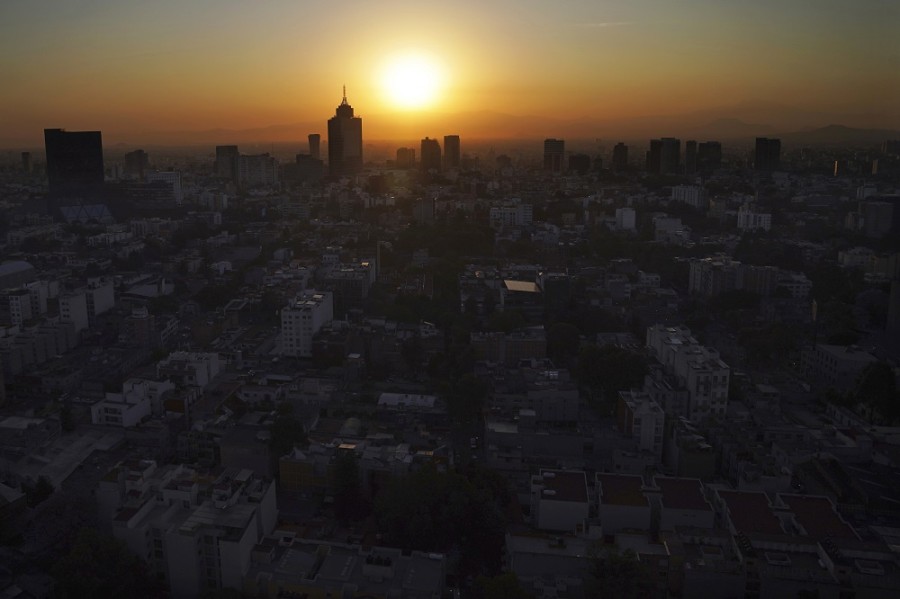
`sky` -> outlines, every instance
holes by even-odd
[[[460,0],[449,2],[414,0],[1,0],[0,13],[0,146],[40,144],[44,127],[103,130],[105,142],[139,142],[181,132],[254,129],[279,125],[322,126],[340,101],[343,84],[368,137],[443,135],[453,130],[472,136],[481,126],[489,136],[552,135],[554,120],[578,120],[609,128],[651,117],[728,116],[785,127],[841,125],[900,128],[900,1],[888,0]],[[432,66],[437,87],[434,100],[414,109],[400,104],[383,85],[385,69],[399,57],[413,55]],[[417,124],[434,128],[437,121],[446,130],[417,133]],[[511,115],[514,119],[493,119],[488,113]]]

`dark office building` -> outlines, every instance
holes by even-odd
[[[657,174],[660,173],[662,146],[661,140],[653,139],[650,142],[650,146],[646,156],[646,169],[649,173],[653,173]]]
[[[143,181],[146,170],[149,170],[149,159],[148,154],[143,150],[139,149],[132,152],[126,153],[124,159],[124,171],[127,176],[136,177]]]
[[[591,160],[589,156],[585,154],[574,154],[569,156],[568,161],[568,171],[576,173],[581,176],[585,175],[590,170]]]
[[[403,147],[398,149],[396,152],[396,159],[395,163],[397,168],[406,169],[415,167],[416,155],[415,149]]]
[[[421,142],[420,152],[421,160],[421,170],[426,173],[431,172],[440,172],[442,163],[441,147],[437,140],[426,137]]]
[[[697,173],[697,142],[694,140],[689,140],[685,142],[685,163],[684,168],[685,174],[690,175]]]
[[[216,146],[216,155],[215,168],[216,176],[236,183],[238,179],[238,174],[240,153],[237,145],[223,145],[221,146]]]
[[[308,134],[309,156],[316,160],[321,160],[321,139],[320,134]]]
[[[613,147],[612,162],[612,169],[616,171],[623,171],[628,169],[628,146],[620,141]]]
[[[50,195],[55,198],[67,197],[74,198],[84,198],[102,193],[104,182],[104,170],[101,131],[68,132],[62,129],[45,129],[44,134]]]
[[[662,138],[660,166],[660,173],[665,174],[670,174],[679,173],[681,169],[680,150],[681,143],[679,139],[673,138]]]
[[[341,103],[336,110],[335,116],[328,120],[328,141],[329,175],[334,176],[340,176],[358,173],[362,170],[362,118],[354,116],[354,110],[348,102],[345,89]]]
[[[754,163],[755,170],[762,171],[771,171],[780,169],[780,156],[781,144],[780,139],[756,138],[755,146]]]
[[[710,173],[721,168],[722,158],[722,148],[721,143],[714,141],[707,141],[699,144],[697,148],[697,168],[700,173]]]
[[[553,172],[561,172],[564,166],[563,159],[565,152],[565,140],[549,138],[544,141],[543,163],[544,169]]]
[[[444,138],[443,159],[445,169],[458,169],[460,166],[461,157],[460,150],[460,137],[457,135],[446,135]]]

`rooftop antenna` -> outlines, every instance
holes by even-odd
[[[342,90],[343,88],[343,97],[342,102],[343,104],[347,104],[348,102],[347,103],[346,85],[343,85]]]

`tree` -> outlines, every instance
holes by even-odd
[[[607,597],[613,597],[626,599],[649,596],[652,589],[649,568],[640,562],[634,552],[629,549],[621,554],[615,548],[602,553],[596,552],[590,556],[589,577],[585,584],[590,596]]]
[[[533,599],[534,595],[525,590],[521,585],[515,573],[510,571],[490,578],[482,576],[475,580],[475,594],[480,599]]]
[[[489,388],[485,381],[472,374],[465,374],[461,378],[451,380],[451,389],[447,397],[448,412],[453,421],[464,423],[474,422],[480,420]]]
[[[556,364],[561,367],[566,367],[578,356],[580,340],[580,332],[578,328],[570,323],[562,322],[557,322],[550,326],[547,332],[547,355]]]
[[[620,391],[629,389],[641,385],[648,371],[646,360],[643,356],[615,346],[600,347],[591,344],[583,347],[580,353],[576,367],[575,374],[581,386],[587,389],[590,394],[590,398],[595,405],[605,402],[609,405]]]
[[[129,551],[127,547],[115,538],[105,535],[93,528],[86,527],[81,529],[75,542],[68,554],[58,561],[52,568],[51,573],[57,584],[57,595],[63,598],[94,597],[121,597],[150,598],[166,596],[166,590],[158,580],[151,575],[145,563]]]
[[[856,398],[858,402],[867,406],[888,423],[895,421],[900,415],[900,400],[898,396],[895,376],[892,368],[887,362],[879,361],[869,365],[861,372],[856,388]]]
[[[279,458],[293,451],[296,446],[307,445],[307,436],[302,423],[290,413],[279,413],[276,417],[270,429],[270,454],[272,458],[276,463]]]
[[[21,486],[23,492],[26,496],[26,502],[29,507],[34,507],[41,503],[51,496],[55,489],[52,483],[45,476],[41,475],[34,484],[23,482]]]

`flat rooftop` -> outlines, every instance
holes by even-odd
[[[637,475],[624,475],[597,473],[596,479],[600,487],[600,505],[609,505],[636,506],[640,507],[649,506],[649,501],[642,491],[643,483],[642,477]]]
[[[702,483],[698,479],[680,478],[656,477],[653,482],[662,490],[662,506],[666,508],[692,510],[712,511],[712,507],[704,496]]]
[[[737,531],[745,533],[759,533],[777,535],[785,533],[778,519],[771,508],[769,500],[765,493],[721,490],[717,492],[725,503],[729,519]]]
[[[830,537],[844,539],[858,540],[859,537],[853,528],[843,521],[829,500],[824,497],[789,495],[780,495],[781,499],[790,509],[796,520],[809,536],[818,540]]]
[[[588,499],[586,474],[581,471],[541,470],[541,476],[545,491],[553,491],[552,496],[548,495],[548,499],[552,499],[556,501],[565,501],[586,503]]]

